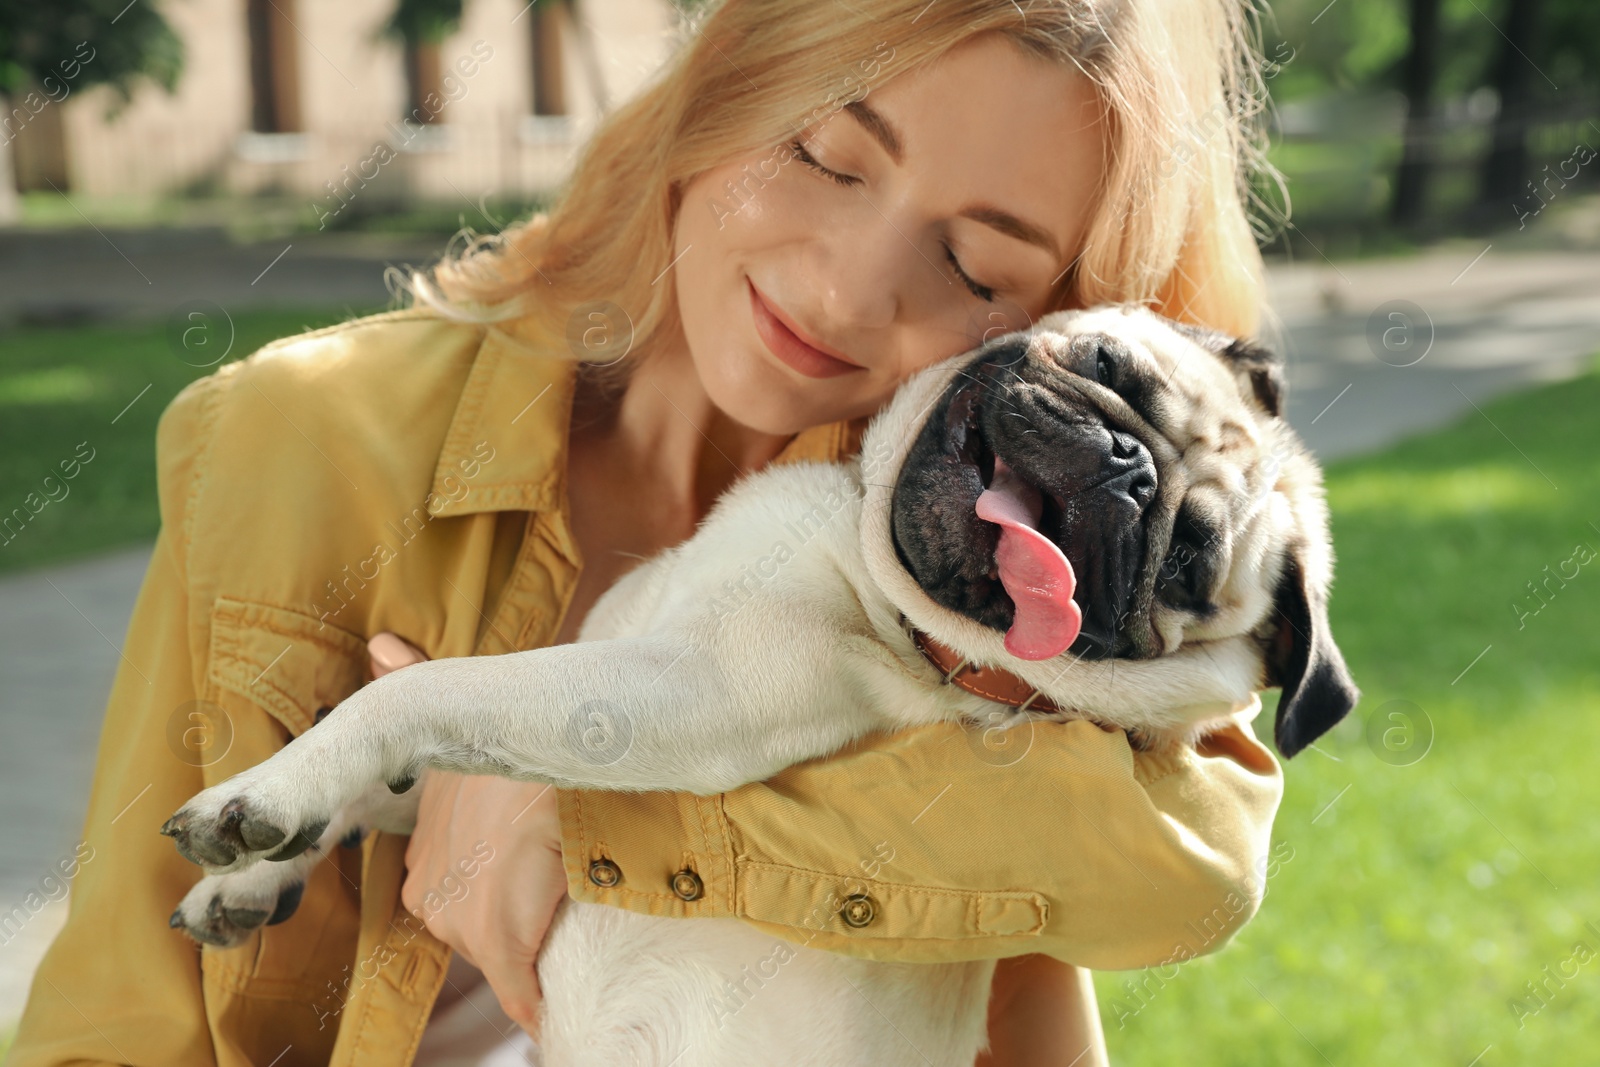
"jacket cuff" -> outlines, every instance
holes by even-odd
[[[678,917],[725,918],[736,915],[731,841],[716,798],[685,792],[631,792],[558,788],[557,797],[569,894],[578,901],[616,906],[644,914]]]

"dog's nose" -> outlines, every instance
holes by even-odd
[[[1108,430],[1111,440],[1110,452],[1105,463],[1108,475],[1107,484],[1125,494],[1142,511],[1156,496],[1157,485],[1155,464],[1147,447],[1134,435],[1125,431],[1113,428]]]
[[[1035,340],[1027,335],[1007,335],[989,342],[988,347],[996,365],[1004,367],[1017,367],[1027,361]]]
[[[1113,459],[1138,461],[1142,454],[1148,455],[1143,445],[1134,435],[1120,430],[1111,430]]]

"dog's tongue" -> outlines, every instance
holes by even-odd
[[[1058,547],[1036,529],[1043,506],[1038,490],[1022,481],[997,455],[992,483],[976,500],[976,516],[1001,527],[996,559],[1000,578],[1015,607],[1014,620],[1003,642],[1010,653],[1024,660],[1044,660],[1060,654],[1076,640],[1082,625],[1082,611],[1072,598],[1076,583],[1072,566]]]

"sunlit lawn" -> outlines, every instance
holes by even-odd
[[[1329,470],[1338,574],[1332,605],[1334,631],[1364,692],[1362,706],[1335,733],[1287,766],[1287,795],[1274,829],[1284,856],[1259,916],[1222,953],[1162,972],[1100,973],[1097,988],[1114,1063],[1125,1064],[1356,1065],[1583,1064],[1600,1062],[1600,729],[1600,372],[1483,406],[1455,426]],[[1412,736],[1392,711],[1409,711],[1422,728]],[[1535,600],[1527,583],[1549,589]]]
[[[179,324],[155,323],[0,331],[0,572],[67,559],[104,549],[154,539],[159,522],[154,460],[155,427],[162,410],[185,384],[212,371],[217,361],[239,359],[272,339],[343,320],[343,312],[264,311],[233,314],[231,322],[199,319]]]

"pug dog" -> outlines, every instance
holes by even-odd
[[[424,768],[612,790],[727,791],[832,751],[863,734],[946,720],[1090,719],[1152,748],[1193,743],[1264,688],[1281,687],[1274,739],[1290,758],[1344,718],[1359,697],[1329,628],[1327,605],[1333,562],[1320,470],[1284,417],[1282,362],[1257,344],[1170,321],[1139,307],[1061,312],[915,374],[870,423],[855,461],[775,466],[740,481],[715,505],[692,538],[634,569],[596,602],[575,643],[503,655],[422,662],[369,683],[270,759],[192,798],[161,829],[206,872],[171,920],[200,941],[231,945],[291,910],[310,864],[353,829],[411,830],[416,801],[402,794]],[[992,961],[906,966],[794,946],[787,997],[752,997],[731,1017],[716,1007],[745,964],[770,952],[773,939],[734,919],[688,922],[566,900],[558,911],[537,965],[547,1004],[540,1031],[543,1062],[744,1064],[773,1057],[795,1064],[884,1064],[905,1060],[907,1038],[931,1063],[969,1066],[984,1044]],[[895,1028],[870,1006],[888,999],[898,1006]]]

